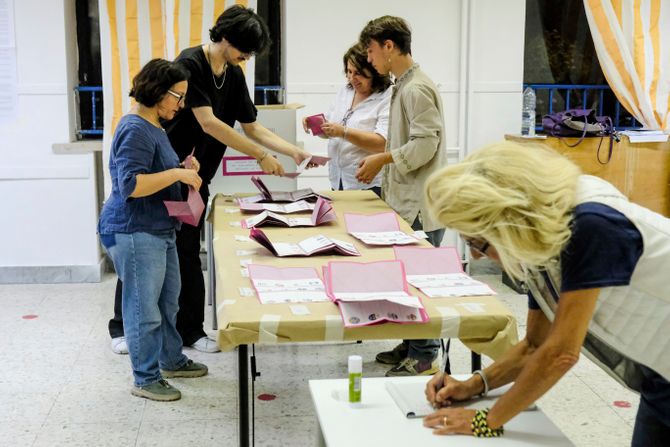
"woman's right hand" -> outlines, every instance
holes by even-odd
[[[309,134],[310,132],[310,130],[307,124],[307,117],[305,117],[302,119],[302,123],[304,131]]]
[[[267,154],[259,163],[262,170],[265,174],[275,175],[280,176],[284,176],[284,169],[280,162],[274,157],[269,154]]]
[[[472,391],[466,382],[457,380],[445,373],[440,372],[433,376],[426,385],[425,394],[428,401],[434,408],[439,408],[450,405],[453,401],[463,401],[471,398],[477,393]]]
[[[195,190],[199,190],[201,186],[202,182],[201,178],[195,170],[190,168],[176,168],[178,180],[182,183],[192,186]]]

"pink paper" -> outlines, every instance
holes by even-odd
[[[199,193],[194,188],[189,186],[189,191],[187,201],[163,201],[168,211],[168,215],[173,217],[182,222],[197,227],[205,207],[203,200]]]
[[[405,279],[405,274],[403,262],[395,260],[389,260],[366,263],[361,263],[344,261],[328,262],[328,275],[327,290],[331,293],[357,293],[403,291],[409,293],[408,285]]]
[[[384,213],[368,214],[346,213],[344,215],[345,225],[348,233],[357,232],[381,232],[400,231],[399,223],[396,214],[393,212],[382,212]]]
[[[310,162],[319,166],[323,166],[327,164],[327,162],[331,160],[331,158],[330,157],[313,155],[310,160]]]
[[[188,186],[188,196],[186,201],[163,201],[166,207],[169,215],[184,223],[197,227],[205,207],[203,200],[198,191],[196,191],[192,186]],[[183,162],[184,168],[189,169],[191,168],[192,161],[195,148],[194,148],[190,155],[187,156]]]
[[[403,262],[407,275],[425,275],[440,274],[463,273],[462,265],[460,257],[455,247],[435,247],[424,248],[404,246],[394,246],[395,258]]]
[[[312,135],[316,136],[324,134],[323,130],[321,129],[321,125],[325,123],[327,118],[322,114],[316,114],[318,115],[308,116],[306,119],[307,126],[310,128]]]

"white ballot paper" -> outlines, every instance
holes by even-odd
[[[405,267],[407,281],[431,298],[440,297],[487,296],[497,294],[487,284],[473,279],[463,271],[460,257],[455,247],[439,247],[435,248],[415,247],[394,247],[396,259],[401,260]]]
[[[421,418],[430,414],[436,411],[429,403],[426,398],[425,393],[426,383],[422,382],[388,381],[385,385],[387,391],[403,414],[408,418]],[[462,408],[475,409],[479,410],[492,407],[498,398],[510,389],[513,384],[509,384],[490,391],[486,398],[478,397],[462,402],[453,402],[448,408]],[[524,411],[532,411],[538,408],[533,404]]]
[[[248,267],[250,278],[259,300],[263,304],[269,304],[329,301],[324,285],[314,268],[291,267],[281,268],[263,265],[253,264]]]

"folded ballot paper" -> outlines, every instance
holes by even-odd
[[[263,304],[292,303],[301,302],[325,302],[330,301],[325,291],[324,285],[315,268],[289,267],[282,268],[255,264],[249,264],[248,269],[250,279],[256,291],[259,301]]]
[[[421,418],[430,414],[436,411],[428,402],[425,394],[426,382],[422,381],[418,382],[402,380],[388,380],[385,385],[387,391],[403,414],[408,418]],[[466,401],[460,402],[453,402],[448,406],[451,408],[464,408],[480,410],[491,407],[495,404],[496,400],[511,388],[512,384],[509,384],[502,387],[490,391],[486,397],[476,397]],[[533,404],[524,411],[532,411],[537,409],[537,405]]]
[[[312,213],[310,217],[289,217],[274,213],[270,211],[264,211],[253,217],[244,219],[240,223],[243,228],[250,228],[265,225],[272,225],[292,227],[303,226],[317,226],[324,223],[336,220],[337,218],[331,203],[323,198],[319,198],[315,205]]]
[[[431,298],[438,297],[479,296],[497,294],[486,284],[473,279],[463,271],[460,257],[455,247],[422,248],[418,247],[394,247],[396,259],[402,261],[405,267],[407,281]]]
[[[238,203],[275,202],[295,202],[301,200],[305,200],[313,202],[321,198],[327,200],[331,199],[328,197],[314,192],[311,188],[307,188],[289,192],[287,191],[278,191],[272,192],[269,189],[259,177],[253,176],[250,179],[262,194],[238,199]]]
[[[316,254],[334,254],[352,256],[360,256],[360,254],[354,245],[350,243],[334,239],[329,238],[323,235],[317,235],[303,240],[297,243],[271,242],[263,231],[252,226],[249,237],[263,246],[276,256],[280,257],[291,256],[310,256]]]
[[[188,188],[188,196],[186,201],[163,201],[166,207],[169,215],[184,223],[194,226],[198,226],[202,214],[204,210],[205,206],[200,193],[190,186]],[[193,151],[184,161],[184,168],[191,168],[191,162],[193,155]]]
[[[386,322],[405,323],[423,323],[429,320],[420,298],[409,293],[402,262],[392,260],[367,263],[360,263],[341,261],[328,263],[323,269],[323,273],[327,294],[339,307],[345,327],[358,327]]]
[[[298,200],[300,201],[285,204],[273,203],[252,203],[240,202],[239,204],[241,212],[254,212],[266,210],[277,213],[288,214],[314,210],[315,205],[305,200]]]
[[[285,173],[283,177],[293,178],[297,177],[304,172],[308,165],[311,164],[318,166],[322,166],[326,165],[331,158],[329,157],[312,155],[304,160],[296,167],[296,171],[291,173]]]
[[[419,239],[400,230],[398,219],[395,213],[391,212],[382,212],[384,213],[369,214],[345,213],[344,218],[347,232],[368,245],[404,245],[417,243]]]

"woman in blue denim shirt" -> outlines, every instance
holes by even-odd
[[[198,377],[207,374],[207,366],[189,360],[182,352],[182,340],[175,327],[179,293],[181,286],[175,232],[181,224],[169,215],[163,201],[168,200],[181,200],[180,182],[200,189],[199,164],[194,158],[190,169],[181,168],[179,161],[158,119],[170,120],[182,106],[188,85],[188,73],[179,65],[160,59],[154,59],[145,65],[133,80],[130,96],[135,98],[137,103],[130,112],[120,120],[112,142],[109,166],[112,182],[112,191],[102,210],[98,229],[102,242],[113,261],[117,273],[123,283],[123,321],[134,377],[133,395],[160,401],[178,400],[182,394],[163,379],[174,377]]]

